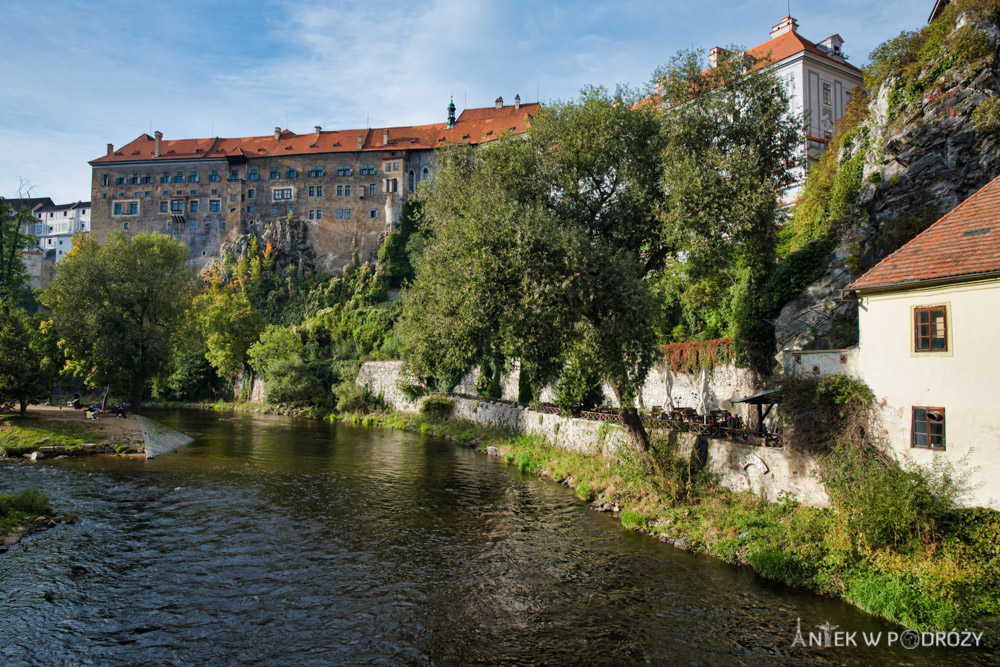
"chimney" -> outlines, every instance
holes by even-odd
[[[112,143],[108,143],[107,146],[107,155],[112,155],[114,151],[114,148]]]
[[[503,100],[502,96],[498,97],[495,101],[495,108],[500,110],[503,106]]]
[[[357,150],[360,150],[359,151],[363,149],[364,140],[364,136],[362,135],[358,135],[357,138]]]
[[[383,145],[388,145],[389,143],[389,131],[390,130],[386,129],[383,132]]]
[[[728,50],[718,46],[716,46],[711,49],[709,56],[710,66],[714,68],[718,66],[719,62],[729,56],[730,52]]]
[[[517,110],[520,108],[520,99],[519,94],[516,94],[514,100],[514,109]]]
[[[281,129],[280,127],[275,127],[274,130],[274,138],[276,141],[280,139]]]
[[[798,26],[797,20],[789,15],[785,15],[777,25],[773,27],[770,33],[771,40],[788,32],[797,32]]]
[[[321,132],[322,128],[322,127],[318,125],[316,125],[315,127],[314,125],[315,132],[317,136],[318,138]]]
[[[161,144],[163,135],[161,131],[154,132],[155,144],[154,153],[154,157],[161,157]]]

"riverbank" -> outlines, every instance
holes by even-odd
[[[654,439],[651,468],[645,468],[627,448],[612,457],[567,451],[553,446],[539,436],[516,435],[502,429],[484,429],[470,422],[397,412],[378,412],[370,414],[338,414],[329,418],[358,426],[402,429],[448,438],[458,443],[476,447],[530,473],[566,485],[595,510],[614,512],[625,528],[639,531],[681,549],[701,553],[733,565],[750,568],[763,577],[847,601],[868,613],[919,631],[969,630],[981,634],[982,645],[1000,646],[1000,513],[979,507],[953,510],[949,522],[914,548],[865,550],[851,547],[843,518],[835,509],[806,508],[787,495],[782,503],[768,503],[752,493],[737,493],[724,488],[709,474],[677,456],[676,443]]]
[[[131,415],[123,419],[108,415],[95,420],[86,420],[82,411],[54,406],[30,406],[24,417],[13,414],[0,415],[0,455],[13,458],[36,453],[36,458],[100,453],[117,454],[141,452],[143,448],[143,438],[139,422]]]
[[[64,521],[55,512],[44,495],[36,489],[28,488],[14,494],[0,494],[0,553],[5,553],[12,546],[17,544],[25,535],[54,527]]]

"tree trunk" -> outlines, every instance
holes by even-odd
[[[22,400],[19,401],[20,407],[20,417],[22,418],[25,416],[27,405],[26,401],[22,399]]]
[[[145,387],[145,383],[143,381],[139,380],[133,388],[131,399],[131,410],[133,414],[141,414],[141,407],[142,399]]]
[[[649,445],[649,438],[636,408],[632,406],[624,406],[621,393],[614,380],[608,378],[608,383],[612,390],[619,405],[619,414],[631,440],[644,466],[651,467],[651,462],[648,455]]]
[[[107,403],[108,395],[110,390],[110,386],[107,386],[103,395],[101,405],[101,411],[107,411]]]

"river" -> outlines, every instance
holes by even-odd
[[[763,580],[750,572],[678,550],[623,529],[611,516],[591,512],[568,490],[441,439],[298,419],[189,411],[162,411],[150,416],[197,438],[192,445],[160,459],[91,458],[37,463],[0,462],[0,489],[42,487],[59,510],[79,520],[31,536],[0,557],[0,664],[23,664],[551,664],[555,665],[692,664],[985,664],[988,656],[970,651],[886,648],[887,633],[901,630],[841,603]],[[880,647],[793,648],[798,618],[805,634],[828,622],[843,631],[883,633]]]

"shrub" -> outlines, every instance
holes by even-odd
[[[640,528],[645,529],[646,525],[644,517],[638,512],[627,510],[620,512],[620,519],[622,527],[626,529],[633,530]]]
[[[54,513],[48,499],[38,488],[32,487],[24,489],[13,495],[0,495],[0,503],[7,505],[12,510],[34,515],[46,515]]]
[[[451,415],[454,405],[454,401],[448,398],[440,396],[429,396],[423,403],[420,409],[421,413],[433,421],[442,421],[446,419]]]
[[[340,412],[365,413],[382,406],[383,402],[377,397],[373,396],[367,388],[352,381],[346,380],[334,386],[332,391],[336,399],[336,409]]]
[[[981,102],[973,112],[972,117],[976,126],[981,132],[990,134],[995,133],[1000,129],[1000,105],[996,98],[991,97]]]
[[[297,406],[306,405],[316,405],[326,402],[326,397],[322,386],[309,367],[299,356],[295,355],[286,358],[280,359],[269,362],[268,379],[265,386],[265,397],[268,402],[276,404]]]

